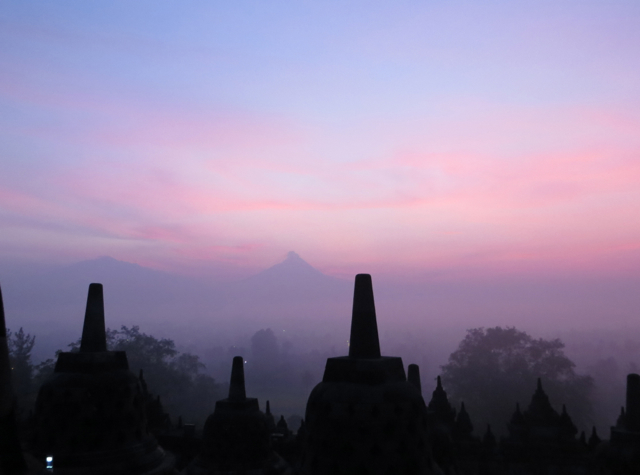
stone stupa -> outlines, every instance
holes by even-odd
[[[310,475],[366,473],[370,475],[395,474],[424,474],[440,472],[432,459],[427,439],[427,426],[426,407],[418,387],[407,379],[401,357],[381,357],[371,277],[367,274],[358,274],[355,281],[349,355],[327,359],[323,380],[310,393],[305,417],[307,437],[301,474]]]
[[[54,473],[62,475],[164,475],[173,473],[173,457],[168,456],[158,445],[154,437],[148,432],[142,388],[139,380],[129,369],[127,357],[124,351],[107,351],[102,284],[93,283],[89,288],[83,331],[79,351],[59,353],[53,374],[41,387],[36,401],[34,445],[35,452],[39,459],[51,458]]]
[[[205,422],[201,452],[182,473],[186,475],[289,475],[293,473],[287,463],[271,449],[269,422],[268,418],[259,408],[258,399],[246,397],[243,357],[237,356],[233,359],[228,398],[216,402],[214,411]]]

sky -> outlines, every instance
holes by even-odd
[[[104,255],[158,269],[191,275],[249,273],[271,266],[292,250],[328,275],[349,276],[362,271],[389,275],[475,277],[491,275],[638,276],[640,260],[640,5],[637,1],[344,1],[154,1],[0,1],[0,258],[65,264]]]

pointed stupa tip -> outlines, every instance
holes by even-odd
[[[15,474],[22,474],[26,472],[27,466],[23,454],[19,438],[15,415],[15,398],[13,392],[11,380],[11,366],[10,362],[4,311],[1,288],[0,291],[0,420],[2,423],[0,425],[2,433],[0,437],[0,473]]]
[[[543,391],[542,387],[541,378],[538,378],[537,381],[537,391]]]
[[[11,366],[8,347],[7,336],[1,290],[0,288],[0,418],[5,417],[11,410],[14,400],[11,379]]]
[[[244,360],[242,356],[235,356],[233,359],[229,393],[229,400],[240,401],[244,401],[246,397],[244,371]]]
[[[0,338],[6,338],[7,336],[5,320],[4,308],[3,304],[2,291],[0,287]]]
[[[441,376],[437,376],[437,388],[435,389],[443,389],[442,386],[441,380]]]
[[[420,391],[420,394],[422,394],[422,390],[420,377],[419,366],[416,364],[410,364],[408,367],[408,382],[410,383]]]
[[[265,414],[268,415],[272,414],[271,413],[270,408],[270,403],[268,399],[266,402],[266,410]]]
[[[357,274],[355,280],[353,306],[349,353],[349,357],[356,358],[380,358],[381,354],[380,349],[371,276],[367,274]]]
[[[80,352],[102,352],[107,351],[103,293],[103,288],[102,284],[96,283],[91,283],[89,288],[84,323],[80,348]]]

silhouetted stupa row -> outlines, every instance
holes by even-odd
[[[170,430],[160,402],[149,394],[141,372],[139,378],[129,371],[126,352],[107,350],[102,284],[90,284],[80,348],[77,352],[60,352],[53,375],[42,385],[38,395],[31,434],[22,442],[16,421],[16,402],[11,387],[11,372],[1,291],[0,296],[0,475],[54,473],[62,475],[163,475],[167,474],[202,475],[288,475],[497,474],[640,474],[640,376],[633,374],[628,377],[626,406],[611,433],[611,441],[600,441],[594,428],[588,442],[583,432],[580,437],[564,406],[560,414],[553,409],[540,380],[528,408],[522,412],[518,404],[508,428],[510,434],[499,443],[488,426],[482,438],[473,437],[473,424],[463,402],[458,412],[452,407],[439,377],[428,406],[423,398],[418,365],[409,365],[407,378],[401,358],[381,356],[371,277],[360,273],[355,280],[349,355],[327,359],[323,380],[310,393],[305,418],[296,436],[290,432],[283,417],[276,425],[267,400],[266,413],[261,412],[257,399],[245,396],[244,360],[240,355],[233,359],[228,398],[216,402],[199,438],[192,427],[178,423],[179,436]]]

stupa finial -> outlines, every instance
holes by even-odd
[[[420,391],[420,394],[422,394],[422,390],[420,377],[419,366],[416,364],[410,364],[408,367],[408,381]]]
[[[103,352],[107,351],[103,292],[103,284],[95,283],[91,283],[89,288],[84,323],[80,348],[80,352]]]
[[[349,357],[356,358],[380,358],[381,354],[380,349],[371,277],[369,274],[357,274],[355,280],[353,306],[349,353]]]
[[[236,401],[244,401],[246,397],[244,371],[244,360],[242,356],[235,356],[233,359],[231,376],[228,399]]]

